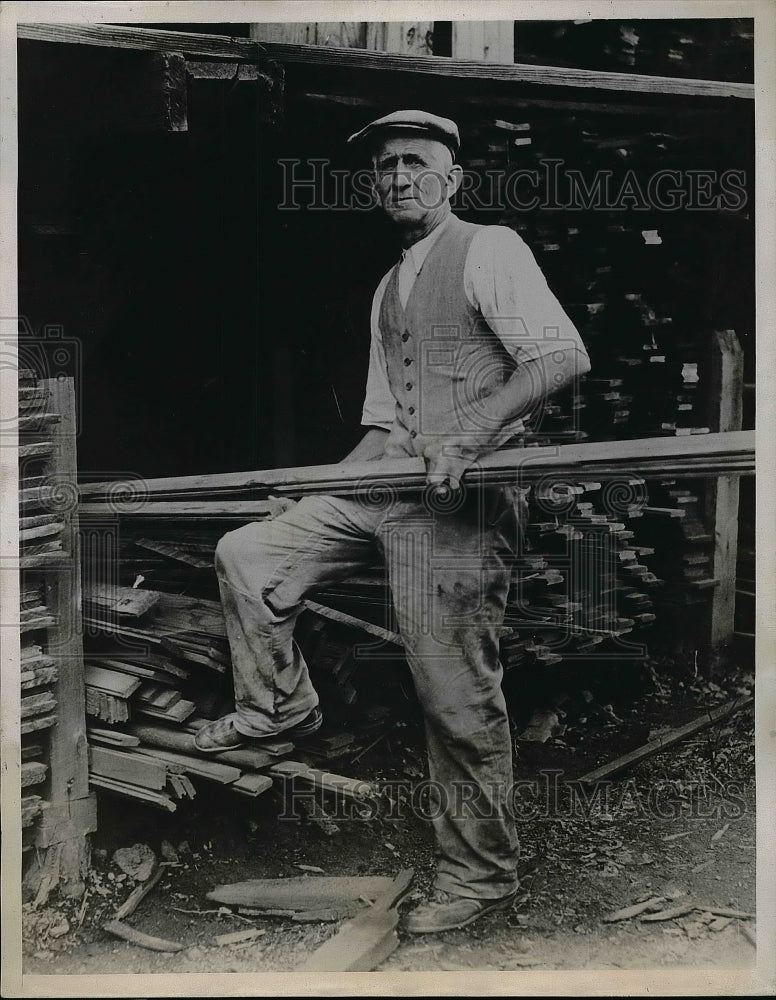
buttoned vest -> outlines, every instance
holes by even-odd
[[[510,377],[516,365],[480,313],[468,302],[464,286],[464,269],[471,242],[481,227],[450,216],[441,235],[432,246],[414,283],[405,308],[401,304],[398,292],[398,265],[392,270],[380,308],[379,325],[385,351],[390,388],[397,402],[396,417],[413,439],[419,434],[446,436],[456,434],[486,438],[493,430],[480,402]]]

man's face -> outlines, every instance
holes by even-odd
[[[399,136],[383,140],[374,153],[375,187],[382,207],[392,220],[402,226],[420,225],[444,206],[450,195],[450,174],[453,156],[443,143],[431,139]]]

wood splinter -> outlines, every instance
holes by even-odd
[[[178,952],[184,950],[185,946],[179,942],[175,942],[145,934],[119,920],[114,919],[104,924],[103,929],[107,932],[127,941],[132,944],[151,950],[166,952]]]

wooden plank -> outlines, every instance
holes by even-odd
[[[166,766],[147,757],[127,751],[115,750],[104,747],[90,746],[89,755],[91,773],[155,790],[161,791],[167,783],[168,774]]]
[[[242,500],[186,501],[158,500],[150,498],[127,504],[124,511],[120,502],[111,512],[115,520],[117,510],[133,518],[172,519],[176,521],[214,517],[233,519],[243,522],[258,520],[275,515],[288,507],[288,500]],[[111,514],[102,504],[85,502],[78,505],[82,517],[98,517]]]
[[[208,759],[242,768],[260,770],[277,761],[276,757],[253,748],[202,755],[195,747],[193,735],[150,723],[133,723],[126,728],[129,733],[140,738],[143,743],[151,747],[158,747],[191,755],[195,757],[204,756]]]
[[[413,870],[405,870],[400,873],[385,892],[379,896],[371,908],[363,911],[343,926],[341,930],[319,948],[294,971],[306,973],[371,971],[398,947],[398,938],[395,930],[398,923],[398,912],[395,906],[409,890],[414,874]]]
[[[57,703],[53,695],[50,691],[46,691],[36,694],[27,696],[21,698],[20,707],[20,718],[25,719],[51,712],[56,708]]]
[[[400,634],[376,625],[340,611],[325,606],[315,601],[305,600],[304,605],[307,609],[327,619],[356,628],[403,647],[404,643]]]
[[[262,45],[268,56],[281,62],[323,65],[451,77],[462,79],[482,79],[582,89],[593,91],[638,93],[666,97],[696,96],[701,97],[731,97],[754,100],[754,84],[655,76],[517,63],[506,65],[478,60],[435,56],[432,60],[423,55],[406,54],[401,55],[380,51],[366,52],[354,49],[333,49],[323,46],[268,41]]]
[[[140,800],[170,812],[176,811],[176,804],[166,793],[149,789],[96,774],[89,774],[89,784],[115,793],[123,796]]]
[[[84,593],[84,602],[94,606],[100,610],[113,612],[121,616],[133,618],[141,618],[158,603],[159,598],[156,592],[134,588],[93,584]]]
[[[690,736],[711,726],[753,703],[754,698],[748,697],[733,700],[707,712],[688,723],[650,741],[641,747],[622,756],[613,761],[585,774],[576,780],[586,784],[591,784],[614,776],[655,754],[671,747]]]
[[[158,709],[146,704],[139,703],[137,707],[138,714],[145,715],[154,718],[158,718],[179,724],[186,720],[189,716],[193,714],[196,708],[194,702],[181,698],[179,701],[165,709]]]
[[[110,744],[111,745],[132,748],[139,746],[140,742],[139,738],[130,735],[117,730],[108,730],[97,727],[88,726],[87,731],[87,735],[90,741],[96,741]]]
[[[84,675],[86,684],[91,687],[100,689],[119,698],[128,699],[141,687],[142,680],[126,673],[97,666],[89,662],[85,667]]]
[[[307,910],[339,905],[344,902],[356,901],[360,898],[376,899],[391,889],[393,885],[392,879],[385,876],[295,876],[290,878],[268,879],[254,879],[218,886],[206,895],[208,899],[224,905],[253,907],[264,909]]]
[[[309,22],[299,22],[300,40],[294,43],[269,41],[266,37],[266,24],[261,26],[265,33],[262,43],[224,36],[101,24],[38,23],[17,25],[18,37],[37,41],[152,50],[235,60],[256,63],[262,55],[279,61],[448,76],[464,79],[481,78],[546,85],[671,96],[732,97],[754,101],[754,85],[724,81],[702,80],[521,64],[506,65],[436,56],[431,60],[424,55],[394,54],[390,51],[374,51],[305,44],[301,40],[302,30],[306,41],[309,36],[306,27]],[[376,36],[367,32],[367,47],[373,48]],[[405,53],[406,39],[398,51]],[[386,22],[389,26],[405,22]]]
[[[138,752],[168,763],[179,765],[188,773],[226,785],[233,783],[241,777],[242,773],[239,768],[216,761],[194,757],[182,753],[166,750],[156,747],[140,746]]]
[[[739,509],[739,482],[737,477],[721,476],[708,484],[706,495],[706,516],[714,534],[714,548],[712,558],[712,576],[720,582],[710,602],[706,626],[706,640],[712,649],[731,639],[734,631],[736,603],[736,574]],[[744,355],[734,330],[715,331],[712,342],[709,381],[710,411],[708,417],[710,427],[716,432],[732,432],[741,431],[743,416]]]
[[[58,719],[56,715],[47,715],[45,716],[36,716],[21,722],[20,729],[21,736],[32,732],[57,726]]]
[[[249,62],[257,62],[259,48],[256,43],[243,39],[217,35],[128,27],[106,24],[91,24],[55,23],[17,24],[17,32],[19,39],[65,44],[148,50],[162,52],[175,52],[219,58],[237,59]]]
[[[271,788],[273,784],[272,778],[267,775],[254,773],[243,775],[229,786],[231,789],[242,794],[252,797],[256,797]]]
[[[754,472],[755,431],[739,431],[678,438],[665,437],[529,448],[507,448],[486,456],[463,477],[467,485],[486,483],[525,483],[542,478],[550,471],[561,479],[622,477],[624,464],[631,474],[639,476],[699,476],[712,473],[717,465],[724,473],[734,463],[747,472]],[[363,492],[378,484],[416,491],[425,487],[425,466],[422,459],[406,458],[282,469],[175,477],[145,480],[142,487],[150,495],[187,491],[198,492],[246,489],[272,489],[300,495],[313,491],[340,493],[351,491]],[[115,481],[81,485],[80,496],[97,496],[116,490]]]
[[[316,769],[298,761],[285,760],[274,763],[265,769],[265,773],[279,779],[298,780],[324,791],[335,792],[356,800],[362,800],[373,795],[375,790],[371,784],[359,779],[355,779]]]

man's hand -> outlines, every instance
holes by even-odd
[[[414,440],[416,453],[425,459],[427,474],[427,480],[430,485],[441,487],[449,486],[453,490],[459,489],[464,472],[488,450],[481,442],[473,441],[471,435],[429,436],[420,435]]]

